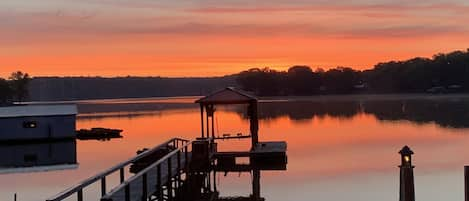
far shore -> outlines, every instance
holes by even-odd
[[[268,96],[258,97],[259,102],[273,102],[296,101],[356,101],[379,100],[417,100],[421,99],[428,100],[448,100],[469,99],[469,94],[439,94],[417,93],[406,93],[404,94],[340,94],[322,95],[300,96]],[[135,104],[139,103],[143,104],[148,103],[174,103],[189,104],[203,96],[175,96],[173,97],[153,97],[131,98],[103,99],[76,100],[64,101],[45,101],[23,102],[21,104],[77,104],[81,105],[94,104],[123,104],[130,103]]]
[[[433,100],[446,100],[450,99],[452,100],[465,99],[469,99],[469,94],[439,94],[417,93],[407,93],[403,94],[346,94],[336,95],[338,94],[330,95],[325,95],[303,96],[283,96],[261,97],[259,98],[260,102],[271,102],[294,101],[356,101],[379,100]]]

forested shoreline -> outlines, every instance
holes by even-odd
[[[13,101],[51,101],[97,99],[122,98],[133,98],[179,96],[194,96],[205,95],[216,90],[230,86],[238,87],[251,92],[259,96],[306,96],[322,94],[366,94],[399,93],[469,93],[469,49],[465,51],[456,51],[444,54],[437,54],[430,58],[415,58],[403,61],[393,61],[376,64],[371,70],[357,70],[347,67],[338,67],[326,70],[319,67],[313,68],[306,66],[294,66],[285,71],[278,71],[267,68],[253,68],[236,74],[219,77],[181,78],[147,77],[116,77],[112,78],[96,77],[31,77],[27,73],[15,72],[7,79],[0,79],[0,104]]]
[[[469,92],[469,49],[466,51],[456,51],[446,54],[439,54],[435,55],[431,58],[415,58],[404,61],[393,61],[376,64],[373,69],[360,71],[347,67],[337,67],[326,71],[320,68],[312,68],[308,66],[294,66],[285,71],[278,71],[267,68],[253,68],[238,74],[237,81],[243,90],[252,91],[259,96],[298,95],[333,94],[374,93],[420,93],[425,92],[434,93]]]

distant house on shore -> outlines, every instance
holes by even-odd
[[[37,140],[51,140],[75,138],[75,126],[77,110],[76,105],[14,105],[12,106],[0,107],[0,141],[14,141]]]

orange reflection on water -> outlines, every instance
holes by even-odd
[[[262,172],[263,193],[273,201],[279,200],[287,195],[284,191],[295,192],[293,188],[301,190],[305,197],[297,196],[298,200],[309,200],[309,195],[325,195],[339,199],[339,192],[347,192],[355,200],[373,197],[372,192],[362,189],[371,189],[378,194],[398,194],[398,167],[401,158],[397,152],[405,145],[409,145],[416,153],[413,158],[416,169],[417,197],[430,198],[435,195],[433,185],[441,180],[446,184],[440,189],[452,195],[457,195],[457,191],[461,189],[461,181],[447,182],[455,176],[462,178],[462,167],[468,161],[465,155],[469,150],[469,138],[464,135],[468,129],[452,129],[442,128],[433,123],[419,124],[408,121],[380,121],[373,115],[361,113],[349,118],[339,118],[328,116],[316,117],[299,121],[293,120],[286,115],[268,120],[261,120],[259,134],[260,141],[274,141],[285,140],[288,144],[288,164],[286,172]],[[18,189],[23,201],[36,200],[38,196],[45,198],[135,155],[137,150],[146,147],[152,147],[174,137],[193,139],[200,136],[200,113],[196,105],[191,109],[152,111],[138,115],[131,115],[132,112],[99,119],[99,114],[80,116],[77,122],[77,128],[105,127],[123,129],[124,138],[107,141],[77,141],[78,169],[43,173],[0,175],[1,180],[6,182],[0,182],[0,194]],[[221,108],[216,113],[215,126],[216,135],[227,133],[235,134],[239,132],[246,134],[249,130],[249,122],[233,110]],[[219,141],[219,150],[248,150],[250,145],[250,140],[233,140],[229,141]],[[249,185],[241,182],[225,182],[227,187],[223,192],[233,193],[243,185]],[[435,175],[452,175],[446,177],[435,180]],[[395,200],[392,195],[381,200]],[[47,183],[42,182],[47,178]]]

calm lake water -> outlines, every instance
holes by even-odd
[[[414,151],[416,194],[418,200],[434,201],[449,200],[463,200],[463,166],[469,163],[469,97],[462,96],[425,98],[384,96],[369,97],[368,96],[349,98],[321,98],[294,100],[277,100],[260,104],[260,141],[286,140],[288,144],[288,163],[286,171],[262,171],[261,176],[261,195],[269,201],[298,200],[342,200],[361,201],[368,200],[393,201],[398,200],[400,156],[397,152],[405,145],[409,145]],[[87,101],[79,103],[79,113],[76,128],[106,127],[123,129],[124,138],[107,141],[76,141],[76,152],[78,167],[74,169],[40,172],[0,174],[0,200],[5,201],[13,200],[13,194],[18,193],[18,201],[43,200],[99,172],[135,155],[136,150],[146,147],[152,147],[173,137],[192,139],[199,136],[200,128],[200,116],[198,105],[192,104],[195,98],[177,98],[175,99],[153,99],[98,101]],[[248,133],[249,124],[243,107],[219,107],[216,114],[216,132],[221,135],[225,133]],[[251,192],[251,175],[247,173],[231,173],[227,175],[220,173],[218,177],[218,189],[223,196],[248,196]],[[219,146],[221,150],[248,150],[249,140],[234,140],[227,142],[221,142]],[[85,191],[86,200],[96,200],[99,191],[91,188]],[[108,182],[117,184],[117,177]],[[7,145],[1,145],[2,150],[8,149]],[[16,154],[11,151],[7,154]]]

